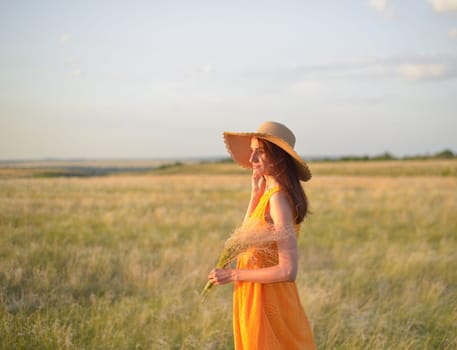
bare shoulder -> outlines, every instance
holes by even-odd
[[[288,195],[285,192],[280,191],[273,193],[270,199],[270,203],[269,201],[271,217],[276,218],[281,218],[282,220],[287,219],[291,219],[292,215],[292,212]]]
[[[270,205],[275,206],[284,206],[284,205],[288,207],[289,205],[289,201],[288,197],[286,193],[282,191],[278,191],[274,193],[273,193],[270,198]]]

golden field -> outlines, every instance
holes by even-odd
[[[52,177],[37,177],[45,167],[37,168],[3,167],[0,171],[0,349],[233,349],[231,323],[231,285],[214,288],[204,303],[199,296],[208,272],[216,261],[224,240],[242,219],[249,196],[250,174],[230,163],[216,164],[185,164],[139,174],[134,173],[100,177]],[[345,162],[310,163],[314,178],[304,185],[310,201],[312,214],[303,223],[299,239],[300,257],[297,285],[319,349],[456,349],[457,342],[457,160],[435,161]]]

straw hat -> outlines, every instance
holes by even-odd
[[[262,123],[256,132],[223,132],[226,147],[233,160],[245,168],[250,168],[252,167],[249,161],[251,154],[250,143],[253,136],[273,143],[285,151],[294,159],[300,180],[307,181],[311,178],[311,173],[305,161],[298,155],[294,149],[295,141],[295,137],[292,131],[282,124],[277,122],[269,121]]]

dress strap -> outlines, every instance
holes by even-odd
[[[254,211],[251,216],[251,217],[259,219],[264,219],[265,212],[267,207],[269,203],[269,201],[272,195],[277,192],[280,191],[280,187],[274,187],[264,192],[259,201]]]
[[[269,201],[272,195],[277,192],[281,191],[280,187],[274,187],[264,192],[257,205],[254,211],[250,216],[250,218],[254,219],[258,219],[262,221],[265,221],[265,213],[269,203]],[[300,229],[301,224],[294,224],[295,228],[296,236],[298,237]]]

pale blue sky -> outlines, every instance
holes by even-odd
[[[233,1],[47,1],[19,1],[0,2],[0,159],[79,158],[166,158],[226,156],[221,134],[225,131],[254,131],[263,120],[275,120],[287,124],[297,136],[296,150],[305,157],[317,155],[377,154],[387,151],[399,156],[435,152],[448,148],[457,151],[457,0]]]

